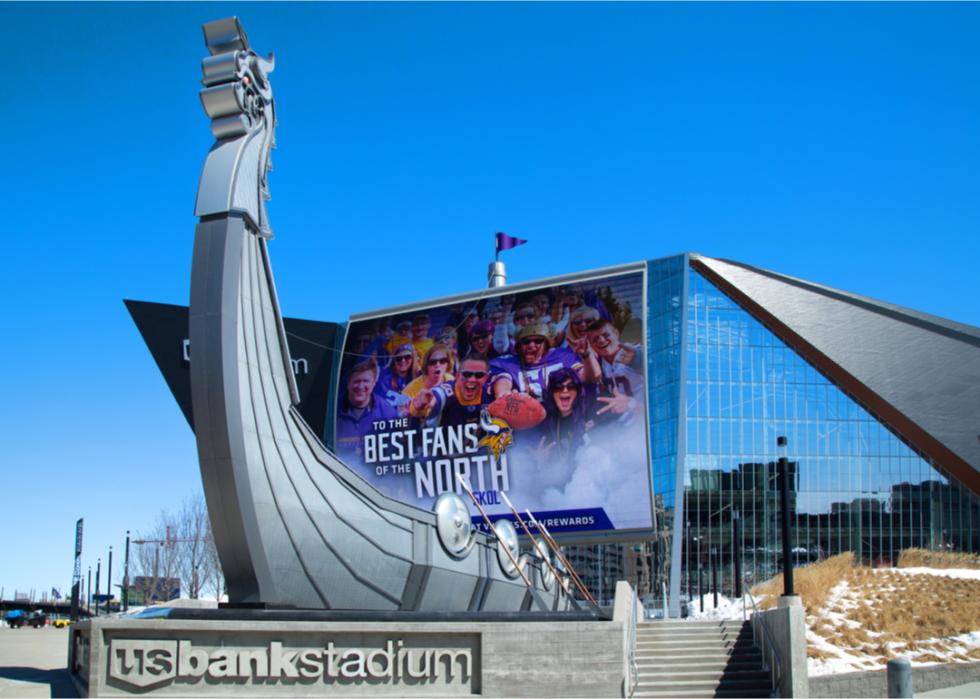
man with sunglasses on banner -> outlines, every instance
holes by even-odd
[[[493,347],[493,338],[495,331],[495,325],[493,321],[489,320],[481,320],[473,325],[469,336],[470,348],[466,355],[476,355],[482,357],[488,361],[500,355]]]
[[[550,329],[546,323],[535,322],[524,326],[517,334],[515,354],[503,356],[491,361],[492,381],[492,390],[495,398],[514,391],[530,394],[540,402],[543,398],[549,375],[553,372],[563,368],[573,370],[583,383],[594,383],[600,379],[601,373],[597,356],[590,346],[583,346],[580,354],[564,347],[552,348],[550,342]]]
[[[410,414],[431,426],[451,426],[478,422],[482,408],[489,404],[492,398],[486,389],[489,377],[489,364],[486,359],[475,355],[470,355],[462,361],[459,371],[454,381],[444,383],[433,389],[423,389],[413,398],[409,408]]]

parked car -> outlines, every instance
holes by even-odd
[[[41,628],[47,624],[47,616],[42,612],[37,611],[28,613],[21,610],[12,610],[6,614],[4,618],[11,628],[19,628],[25,625],[32,626],[35,628]]]

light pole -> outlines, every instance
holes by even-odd
[[[718,582],[718,577],[719,555],[716,547],[713,546],[709,554],[711,566],[711,581],[713,593],[713,608],[717,610],[719,601]]]
[[[95,596],[94,595],[95,603],[95,615],[98,616],[99,614],[99,604],[100,584],[101,558],[97,559],[96,581]]]
[[[130,551],[130,531],[127,529],[126,536],[126,540],[124,566],[123,586],[122,595],[123,611],[128,613],[129,589],[129,573]]]
[[[740,511],[736,509],[732,513],[733,539],[732,549],[735,580],[734,583],[734,595],[736,599],[741,598],[743,594],[742,584],[742,553],[740,544],[741,540],[740,531]]]
[[[111,613],[112,583],[112,560],[113,556],[112,545],[109,549],[108,565],[107,580],[107,590],[106,613],[107,615]]]
[[[789,506],[789,466],[786,454],[787,440],[786,436],[778,436],[777,441],[777,446],[779,450],[779,477],[780,483],[782,546],[783,554],[784,597],[795,596],[794,587],[791,541],[791,530]]]

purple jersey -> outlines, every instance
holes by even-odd
[[[577,372],[581,369],[582,365],[580,358],[572,350],[562,347],[550,349],[539,362],[524,368],[518,355],[505,355],[491,361],[490,365],[494,383],[505,375],[511,379],[513,387],[521,392],[534,394],[539,398],[544,395],[549,375],[556,370],[563,368],[571,369]]]
[[[338,413],[336,424],[335,448],[336,454],[346,457],[356,454],[358,458],[362,457],[364,436],[375,431],[373,422],[398,418],[397,410],[373,393],[368,408],[360,409],[353,408],[348,402],[345,396],[342,400],[342,406]]]
[[[455,381],[443,383],[432,391],[436,403],[429,415],[429,419],[441,426],[477,423],[482,409],[492,401],[492,396],[490,392],[490,382],[488,381],[475,402],[468,404],[462,403],[455,392]]]

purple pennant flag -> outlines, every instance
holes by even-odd
[[[499,252],[513,248],[526,243],[529,241],[526,240],[510,236],[502,232],[496,232],[496,251],[499,255]]]

